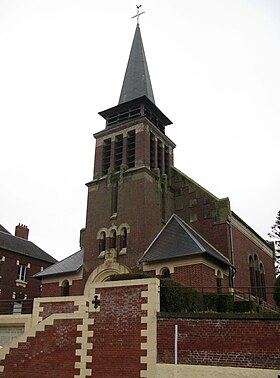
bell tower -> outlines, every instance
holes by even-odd
[[[173,164],[173,150],[176,146],[165,134],[165,127],[172,123],[156,106],[142,39],[139,23],[137,24],[121,91],[118,105],[99,113],[105,120],[105,128],[95,134],[96,144],[93,180],[88,183],[88,196],[85,238],[85,279],[91,271],[101,264],[109,264],[115,261],[124,266],[129,270],[136,271],[140,268],[138,262],[146,249],[174,211],[173,195],[169,187],[170,179],[170,169]]]

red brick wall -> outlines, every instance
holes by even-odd
[[[6,357],[3,363],[4,367],[4,373],[0,373],[0,376],[7,378],[13,378],[17,377],[28,378],[48,377],[53,378],[63,378],[74,377],[75,374],[79,374],[79,370],[75,369],[75,362],[80,362],[80,357],[75,356],[76,342],[76,337],[81,336],[81,332],[77,332],[77,325],[81,324],[82,320],[63,319],[65,320],[56,320],[52,326],[48,325],[43,332],[37,332],[36,337],[28,338],[26,343],[20,343],[17,349],[11,349],[10,352]]]
[[[54,282],[50,283],[43,283],[42,288],[42,297],[47,297],[62,296],[62,288],[63,287],[59,286],[59,282]],[[81,295],[83,294],[83,284],[82,280],[73,280],[69,287],[69,294],[70,296]],[[64,278],[67,279],[67,277]]]
[[[174,329],[176,323],[179,331],[178,343],[178,363],[183,364],[228,366],[275,369],[280,369],[280,319],[274,320],[210,319],[168,319],[160,318],[158,321],[158,362],[165,363],[174,363]]]
[[[145,364],[140,364],[140,357],[146,353],[140,350],[141,342],[146,342],[146,337],[141,337],[141,329],[145,328],[146,324],[141,324],[141,316],[147,316],[146,311],[141,311],[141,304],[146,302],[146,298],[141,298],[141,291],[146,289],[146,286],[131,286],[127,287],[103,288],[97,291],[100,295],[100,312],[90,314],[95,318],[92,328],[94,335],[89,341],[93,343],[92,358],[92,363],[87,364],[87,367],[92,369],[92,376],[107,378],[123,378],[140,377],[140,370],[145,369]]]
[[[275,304],[272,294],[273,288],[275,281],[275,272],[274,263],[271,257],[269,256],[256,244],[234,227],[232,228],[233,236],[235,263],[237,270],[235,281],[235,286],[244,287],[250,287],[249,260],[250,253],[253,257],[256,252],[260,261],[263,263],[265,271],[265,284],[267,288],[267,298],[274,306]]]
[[[146,351],[141,351],[141,343],[146,343],[148,338],[141,336],[141,330],[146,328],[146,324],[141,324],[141,316],[147,316],[147,311],[141,309],[142,303],[146,303],[147,298],[142,298],[141,293],[147,290],[147,285],[112,287],[96,289],[96,293],[100,294],[100,312],[87,312],[86,308],[84,315],[85,322],[81,319],[69,319],[66,315],[71,314],[77,309],[73,301],[47,302],[41,301],[40,306],[44,310],[39,314],[45,319],[50,315],[55,313],[66,314],[64,319],[54,320],[54,325],[45,325],[44,331],[37,331],[34,337],[29,337],[26,342],[19,344],[18,348],[12,349],[1,363],[4,367],[4,372],[0,376],[11,378],[16,376],[24,378],[38,378],[38,374],[52,378],[69,378],[79,374],[79,370],[75,368],[75,362],[80,362],[80,357],[75,355],[85,347],[76,341],[76,337],[87,336],[76,330],[78,325],[85,327],[88,323],[88,317],[94,320],[93,324],[89,324],[85,330],[93,331],[93,336],[84,339],[86,343],[92,343],[94,347],[89,347],[87,355],[92,357],[92,362],[88,362],[86,368],[92,370],[92,377],[103,378],[123,378],[140,377],[140,371],[146,369],[146,364],[140,363],[141,356],[146,356]],[[80,312],[77,316],[81,316]]]
[[[42,261],[26,256],[22,255],[12,252],[0,249],[0,259],[5,255],[5,261],[1,261],[0,266],[0,288],[1,290],[0,295],[0,299],[3,300],[12,299],[13,292],[22,293],[23,298],[26,294],[28,299],[32,299],[41,295],[41,281],[31,277],[36,273],[40,272],[42,267],[46,268],[50,265],[49,263]],[[26,265],[30,264],[30,268],[27,268],[26,279],[27,283],[26,287],[21,286],[17,286],[16,282],[17,278],[18,269],[17,260],[21,264]]]

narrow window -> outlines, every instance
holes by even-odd
[[[121,233],[120,243],[120,247],[121,249],[126,248],[127,248],[127,230],[126,228],[122,228]]]
[[[99,253],[103,252],[104,250],[105,252],[106,236],[106,235],[104,231],[102,232],[101,232],[99,240]]]
[[[17,279],[21,281],[26,281],[26,276],[27,266],[22,264],[20,264],[18,268]]]
[[[115,171],[119,171],[122,163],[123,155],[123,135],[118,135],[115,140]]]
[[[155,167],[155,137],[151,132],[150,137],[150,169],[154,169]]]
[[[112,185],[111,200],[111,215],[116,214],[118,209],[118,182],[116,182]]]
[[[111,147],[111,139],[106,139],[108,140],[104,140],[103,147],[103,152],[102,167],[102,171],[103,175],[106,175],[110,166]]]
[[[158,167],[161,173],[162,173],[163,168],[162,151],[162,142],[158,140]]]
[[[116,232],[114,229],[111,234],[110,241],[110,248],[116,248]]]
[[[262,295],[262,299],[266,301],[267,297],[266,296],[265,277],[263,264],[261,262],[260,265],[260,277],[261,287]]]
[[[261,298],[262,296],[261,279],[259,265],[259,260],[257,255],[255,253],[254,260],[255,277],[256,287],[256,295]]]
[[[70,281],[66,280],[62,283],[62,296],[69,296],[69,291],[70,287],[69,282]]]
[[[135,130],[131,130],[133,131],[128,132],[127,139],[127,164],[128,168],[131,168],[135,166]]]
[[[256,296],[256,281],[255,276],[254,261],[251,255],[249,258],[249,265],[250,281],[251,291],[252,295]]]

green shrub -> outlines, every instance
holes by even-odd
[[[217,308],[218,312],[222,312],[224,313],[229,312],[233,312],[233,296],[230,294],[221,294],[217,295]]]
[[[125,273],[123,274],[115,274],[110,276],[109,279],[111,281],[127,280],[142,279],[146,278],[150,278],[152,277],[144,273]]]
[[[233,311],[239,313],[251,312],[255,312],[256,310],[256,303],[253,301],[235,301],[233,304]]]
[[[274,285],[273,296],[273,297],[275,301],[276,305],[280,307],[280,276],[278,276]]]
[[[210,311],[217,312],[218,308],[217,310],[218,304],[217,295],[213,293],[206,293],[208,294],[203,294],[203,307],[204,311]]]
[[[201,294],[194,289],[186,287],[179,283],[170,279],[166,278],[167,279],[161,279],[161,286],[160,295],[161,311],[166,312],[181,312],[186,311],[191,312],[200,311],[202,308],[202,299]]]

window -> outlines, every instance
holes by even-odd
[[[119,171],[122,163],[123,153],[123,135],[117,135],[115,141],[115,171]]]
[[[264,300],[266,300],[266,299],[265,276],[263,263],[259,261],[259,257],[256,253],[254,256],[254,259],[251,255],[249,258],[249,262],[250,280],[251,291],[253,295],[260,298]]]
[[[111,139],[106,139],[108,140],[104,140],[103,149],[102,169],[103,176],[104,175],[106,175],[110,166],[111,148]]]
[[[18,268],[18,272],[17,277],[18,280],[23,281],[25,282],[26,280],[26,276],[27,266],[25,265],[20,264]]]
[[[116,230],[114,230],[111,232],[110,241],[110,248],[116,248]]]
[[[135,165],[135,130],[131,130],[133,131],[128,132],[127,139],[127,167],[129,168],[133,168]]]
[[[70,287],[69,282],[70,281],[66,280],[62,283],[62,296],[69,296],[69,291]]]
[[[104,250],[105,252],[106,246],[106,235],[104,231],[102,233],[101,231],[99,242],[99,253],[103,252]]]
[[[127,230],[126,228],[122,228],[121,233],[120,244],[120,248],[122,249],[127,248]]]
[[[164,268],[162,271],[162,278],[170,278],[170,270],[168,268]]]

